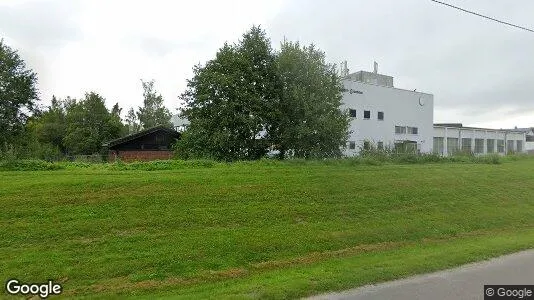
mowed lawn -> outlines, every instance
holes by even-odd
[[[211,167],[160,171],[115,171],[100,169],[77,169],[52,171],[0,172],[0,279],[16,278],[24,282],[46,282],[49,278],[63,284],[64,296],[166,298],[294,298],[427,272],[527,248],[534,248],[534,158],[495,164],[438,164],[362,166],[316,164],[269,164],[241,163]]]

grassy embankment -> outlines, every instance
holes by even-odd
[[[117,296],[195,298],[294,298],[427,272],[523,249],[534,247],[534,159],[522,159],[498,164],[473,164],[457,163],[372,166],[358,163],[315,162],[214,164],[208,162],[174,163],[170,170],[127,170],[129,165],[88,166],[69,166],[63,170],[43,171],[0,172],[0,280],[16,277],[25,282],[42,282],[50,278],[63,283],[66,296]],[[164,169],[169,164],[161,163],[159,167],[139,167],[149,169]]]

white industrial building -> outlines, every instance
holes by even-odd
[[[341,67],[341,76],[344,87],[342,109],[347,110],[351,118],[348,141],[344,153],[348,156],[357,155],[364,148],[391,149],[399,151],[411,151],[423,153],[434,153],[442,155],[450,155],[460,151],[478,154],[485,154],[496,153],[501,154],[534,152],[534,128],[516,129],[511,130],[465,127],[461,123],[441,124],[433,124],[434,98],[432,94],[397,88],[393,84],[393,77],[378,73],[378,66],[375,61],[374,72],[361,71],[350,74],[347,68],[347,62],[342,62]],[[176,130],[183,131],[189,123],[187,119],[174,115],[172,121]]]
[[[345,90],[343,94],[343,108],[348,110],[351,118],[349,141],[345,153],[350,156],[358,154],[361,149],[369,147],[384,148],[392,148],[425,152],[431,152],[433,145],[433,94],[395,88],[393,84],[393,77],[379,74],[376,63],[374,72],[360,71],[349,75],[345,61],[342,66],[343,83]]]
[[[172,123],[175,130],[179,132],[183,132],[190,123],[188,119],[179,115],[173,115],[171,118],[171,123]]]
[[[526,138],[526,146],[525,148],[528,153],[533,154],[534,154],[534,128],[530,128],[525,130]]]
[[[457,152],[470,152],[476,154],[501,154],[522,153],[526,152],[525,146],[526,134],[520,130],[502,130],[482,128],[464,127],[460,124],[434,124],[434,133],[433,152],[439,154],[446,155],[453,154]]]
[[[520,131],[525,133],[526,134],[525,147],[526,152],[530,154],[534,154],[534,127],[530,127],[532,128],[515,128],[512,130],[516,131]]]
[[[499,153],[503,154],[512,153],[526,153],[526,132],[519,130],[502,130],[482,128],[463,127],[462,124],[433,124],[433,114],[434,100],[432,94],[396,88],[393,84],[393,77],[378,73],[378,67],[375,62],[374,72],[361,71],[349,74],[346,61],[341,66],[341,73],[345,90],[343,94],[343,109],[348,109],[351,119],[349,140],[345,152],[349,156],[356,155],[363,149],[370,147],[395,149],[403,151],[415,151],[423,153],[437,153],[443,155],[449,155],[460,151],[478,154]]]

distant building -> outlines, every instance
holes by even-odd
[[[378,73],[378,65],[375,61],[374,72],[361,71],[350,74],[345,61],[341,65],[341,75],[345,90],[343,94],[343,108],[348,110],[351,119],[349,140],[345,151],[345,155],[354,155],[367,148],[387,148],[403,152],[408,151],[449,155],[460,151],[478,154],[499,153],[503,154],[516,153],[523,153],[531,148],[534,152],[534,135],[532,131],[528,133],[518,129],[506,130],[466,127],[459,123],[433,124],[434,98],[432,94],[396,88],[393,84],[393,77]]]
[[[442,155],[450,155],[460,151],[478,154],[498,153],[502,154],[534,152],[534,131],[530,128],[508,130],[483,128],[465,127],[460,123],[433,124],[434,98],[433,94],[410,90],[402,89],[394,87],[393,77],[378,73],[378,65],[375,61],[373,72],[361,71],[350,73],[347,67],[347,62],[342,62],[340,73],[344,89],[341,109],[348,111],[351,120],[349,129],[350,134],[343,154],[350,156],[359,154],[362,149],[389,149],[402,152],[435,153]],[[175,115],[172,119],[176,131],[183,131],[189,123],[187,119]]]
[[[528,153],[533,154],[534,154],[534,128],[530,128],[530,130],[528,130],[525,132],[526,136],[526,147],[525,147]]]
[[[477,154],[500,154],[523,153],[526,151],[525,146],[525,132],[518,130],[512,130],[494,129],[470,127],[465,127],[461,124],[457,123],[444,123],[440,124],[434,124],[434,129],[433,152],[438,154],[447,155],[453,154],[459,152],[467,152]]]
[[[179,132],[183,132],[185,129],[190,123],[185,117],[181,117],[180,115],[173,115],[171,118],[171,123],[172,123],[175,130]]]
[[[524,132],[526,136],[525,137],[525,148],[526,152],[530,154],[534,154],[534,127],[526,128],[517,128],[517,127],[512,130]]]
[[[402,151],[427,152],[432,152],[433,130],[433,105],[434,100],[432,94],[396,88],[393,85],[393,77],[379,74],[376,62],[374,72],[360,71],[349,75],[345,63],[343,73],[343,83],[345,90],[343,94],[343,109],[347,109],[351,118],[350,129],[350,134],[345,152],[349,156],[357,154],[363,149],[372,147],[377,148],[390,148]]]
[[[163,126],[156,126],[124,137],[107,142],[103,146],[108,149],[108,161],[114,161],[119,160],[128,162],[131,161],[144,161],[169,159],[173,157],[172,145],[176,140],[180,138],[181,134],[173,129]]]

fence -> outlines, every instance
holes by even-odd
[[[107,155],[95,154],[91,155],[68,155],[61,158],[59,158],[55,161],[62,161],[79,162],[96,163],[100,163],[107,162]]]

